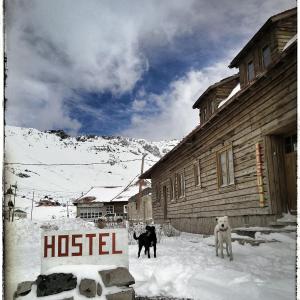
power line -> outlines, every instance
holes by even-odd
[[[83,163],[30,163],[12,162],[5,162],[4,165],[17,165],[36,166],[80,166],[99,165],[103,165],[110,164],[110,162],[101,162]],[[131,162],[136,161],[140,161],[140,159],[133,159],[131,160],[118,160],[117,163]],[[157,161],[146,159],[146,161],[157,162]]]

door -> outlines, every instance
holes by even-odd
[[[163,207],[164,215],[164,219],[167,219],[167,188],[164,184],[163,189]]]
[[[284,155],[285,163],[286,184],[287,190],[287,205],[288,211],[292,212],[296,212],[297,210],[297,135],[296,134],[285,137],[285,151]]]

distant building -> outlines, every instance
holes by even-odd
[[[138,188],[137,186],[133,186],[125,188],[118,186],[109,186],[105,187],[96,187],[92,188],[89,192],[77,199],[72,202],[77,208],[77,216],[85,220],[90,221],[96,221],[100,218],[108,215],[110,216],[114,215],[123,219],[127,219],[128,215],[128,199]]]
[[[140,196],[139,193],[138,193],[128,199],[128,219],[129,221],[133,221],[140,222],[138,221],[147,222],[151,222],[152,220],[152,196],[151,198],[152,189],[148,187],[149,188],[143,189]],[[138,209],[138,205],[137,202],[139,197],[141,197],[140,209]]]
[[[14,212],[14,216],[16,219],[20,219],[27,218],[27,214],[26,212],[19,209],[16,209]]]
[[[53,200],[53,198],[49,196],[45,195],[47,196],[43,196],[45,197],[39,200],[41,201],[39,201],[37,206],[60,206],[60,203],[57,201]]]

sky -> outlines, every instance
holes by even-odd
[[[270,16],[295,6],[296,0],[209,0],[121,0],[117,1],[101,0],[7,0],[5,11],[5,49],[7,57],[7,79],[5,93],[7,100],[5,115],[5,121],[7,125],[30,127],[41,130],[62,129],[72,135],[94,134],[99,135],[119,135],[156,140],[180,139],[199,124],[198,111],[191,108],[193,104],[208,86],[229,75],[237,73],[238,69],[229,69],[228,65],[245,44]]]

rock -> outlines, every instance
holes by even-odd
[[[61,300],[74,300],[74,297],[68,297],[70,298],[65,298]]]
[[[19,283],[17,287],[17,291],[15,293],[15,297],[24,296],[30,293],[31,291],[32,286],[34,283],[34,281],[26,281]]]
[[[109,300],[134,300],[135,298],[135,293],[133,289],[134,288],[130,288],[113,294],[106,295],[106,299]]]
[[[96,296],[96,284],[95,280],[91,279],[82,279],[79,286],[79,290],[80,294],[86,296],[88,298],[92,298]]]
[[[77,284],[77,277],[70,273],[69,274],[61,273],[52,273],[54,274],[46,275],[39,275],[36,281],[37,287],[37,297],[39,297],[51,295],[70,290],[75,289]]]
[[[100,296],[102,295],[102,288],[100,284],[98,282],[97,285],[97,295]]]
[[[116,286],[128,286],[135,283],[135,281],[133,277],[129,272],[127,268],[123,267],[119,267],[115,269],[114,269],[99,271],[99,273],[105,286],[107,287]]]

